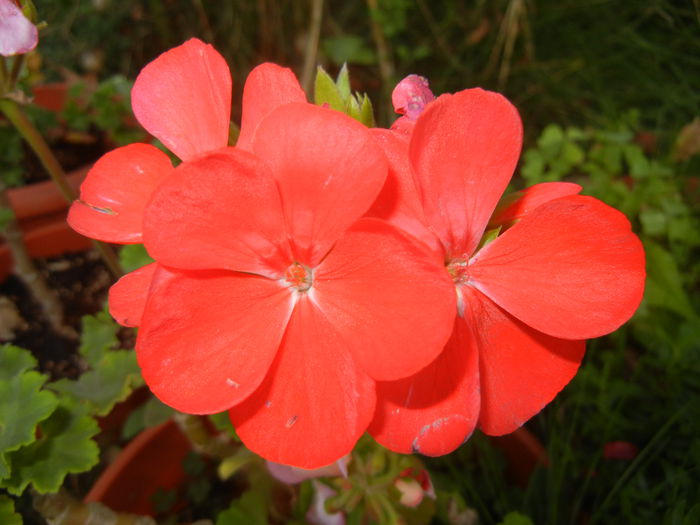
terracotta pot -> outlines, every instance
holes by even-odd
[[[101,502],[115,511],[154,516],[155,512],[151,498],[159,489],[166,490],[174,490],[185,481],[186,475],[183,469],[183,461],[191,449],[190,443],[171,419],[162,424],[145,430],[130,442],[117,457],[103,472],[83,501],[87,502]]]
[[[71,252],[83,251],[91,248],[91,240],[72,230],[66,222],[68,203],[52,181],[42,182],[8,190],[8,196],[15,215],[24,234],[24,240],[31,257],[49,257]],[[12,272],[14,263],[9,248],[5,242],[0,242],[0,283]],[[68,181],[76,192],[91,166],[87,166],[68,174]]]

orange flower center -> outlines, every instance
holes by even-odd
[[[310,268],[297,262],[295,262],[288,267],[285,273],[285,280],[288,285],[300,292],[305,292],[309,290],[313,283],[313,273]]]

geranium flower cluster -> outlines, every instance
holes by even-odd
[[[644,284],[644,253],[623,214],[594,199],[578,195],[581,187],[571,184],[538,185],[497,205],[518,161],[522,131],[517,110],[501,95],[476,89],[434,98],[422,78],[411,77],[395,92],[394,105],[405,114],[392,130],[368,129],[344,114],[308,103],[293,73],[270,63],[254,68],[244,85],[241,130],[235,147],[228,146],[232,80],[225,61],[212,47],[194,39],[161,55],[141,71],[131,93],[137,120],[182,161],[175,168],[165,154],[149,144],[133,144],[107,153],[91,170],[67,218],[74,229],[90,237],[113,243],[144,243],[155,262],[123,277],[110,291],[110,312],[121,324],[140,327],[135,350],[146,382],[157,397],[179,411],[203,415],[227,410],[240,438],[251,450],[274,462],[306,468],[328,465],[347,454],[366,430],[392,451],[445,455],[467,439],[477,425],[488,434],[510,433],[538,411],[574,376],[584,353],[584,339],[611,332],[629,318],[640,302]]]

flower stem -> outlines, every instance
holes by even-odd
[[[0,109],[15,127],[33,150],[67,202],[71,203],[76,199],[76,195],[72,187],[68,184],[65,173],[55,156],[42,136],[23,111],[16,101],[6,98],[0,98]],[[116,255],[111,247],[98,241],[93,241],[96,249],[114,276],[119,277],[123,274]]]
[[[202,419],[198,416],[176,412],[172,417],[182,432],[189,440],[195,451],[208,456],[219,459],[224,459],[233,455],[240,447],[231,440],[228,435],[224,433],[213,435],[206,427]]]

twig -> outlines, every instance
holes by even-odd
[[[312,0],[311,9],[311,17],[308,37],[306,43],[306,47],[301,80],[302,87],[309,96],[314,72],[316,69],[316,65],[319,43],[323,14],[324,0]]]

